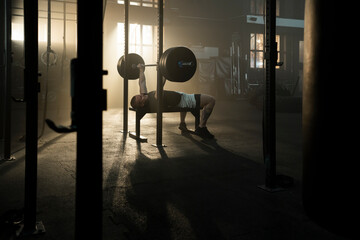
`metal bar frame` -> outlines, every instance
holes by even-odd
[[[238,43],[237,44],[237,78],[238,92],[236,93],[240,94],[238,95],[243,94],[243,89],[241,84],[240,75],[240,47]]]
[[[4,24],[5,22],[4,30],[5,36],[4,40],[5,40],[4,44],[5,50],[4,63],[5,69],[4,67],[5,72],[4,85],[4,94],[3,98],[4,102],[4,123],[3,127],[4,141],[4,152],[3,159],[7,161],[15,159],[11,154],[11,66],[12,68],[11,61],[11,20],[12,20],[11,16],[11,12],[12,0],[4,0]]]
[[[293,182],[292,178],[287,176],[278,177],[276,171],[276,77],[277,55],[276,28],[276,0],[266,0],[266,5],[265,38],[265,48],[266,72],[264,100],[263,115],[263,146],[265,169],[265,185],[258,186],[262,189],[271,192],[275,192],[282,191],[291,186],[291,184],[287,186],[286,181]]]
[[[158,66],[157,71],[157,101],[158,99],[157,106],[157,119],[156,140],[156,147],[163,147],[166,146],[162,144],[162,117],[163,113],[162,115],[163,108],[162,110],[163,94],[163,77],[159,68]],[[157,64],[159,64],[161,56],[163,52],[163,0],[159,0],[158,3],[158,53]]]
[[[38,75],[38,34],[33,34],[38,32],[38,0],[29,0],[24,2],[24,30],[25,62],[25,68],[24,72],[25,86],[26,112],[26,127],[25,170],[25,188],[24,211],[24,226],[22,235],[27,235],[36,234],[38,230],[36,218],[37,179],[37,165],[38,131],[38,94],[39,90]]]
[[[233,78],[233,67],[234,69],[233,62],[233,41],[232,44],[229,49],[230,49],[230,67],[231,65],[230,70],[230,84],[231,88],[230,90],[232,95],[234,93]]]
[[[123,99],[123,132],[125,133],[124,137],[125,137],[127,132],[128,132],[128,79],[126,71],[128,63],[127,62],[129,47],[129,0],[125,0],[124,3],[124,8],[125,12],[124,17],[125,15],[124,28],[124,38],[125,42],[124,45],[124,52],[125,70],[123,86],[123,94],[124,92]]]
[[[276,32],[276,0],[266,0],[266,5],[265,38],[265,48],[266,70],[264,101],[263,124],[263,138],[264,160],[266,169],[265,188],[268,189],[276,189],[276,140],[276,108],[275,85],[276,80],[275,76],[277,56],[277,50],[275,38]]]
[[[102,115],[102,111],[106,109],[106,92],[102,89],[103,85],[102,76],[105,72],[102,70],[103,58],[103,1],[93,1],[90,5],[88,0],[77,0],[77,12],[78,20],[77,31],[78,35],[77,42],[78,49],[77,56],[78,63],[76,76],[82,76],[75,79],[75,86],[77,102],[77,148],[76,171],[75,230],[75,239],[102,239],[102,209],[103,205],[102,188],[102,126],[103,120]]]

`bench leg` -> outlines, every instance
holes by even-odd
[[[140,122],[142,118],[145,114],[137,112],[136,113],[136,120],[135,133],[133,132],[129,132],[129,135],[130,137],[135,139],[141,142],[147,142],[147,138],[140,135]]]
[[[136,113],[136,136],[139,137],[140,135],[140,119],[141,121],[139,114],[140,113]]]

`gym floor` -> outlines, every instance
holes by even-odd
[[[265,181],[265,170],[262,153],[262,109],[244,100],[231,101],[218,100],[213,113],[208,122],[208,128],[215,136],[217,140],[205,140],[193,135],[182,135],[178,129],[179,113],[163,113],[163,142],[167,147],[157,148],[152,146],[156,141],[156,114],[147,114],[141,122],[141,134],[149,139],[144,143],[138,143],[134,139],[124,136],[122,132],[122,109],[111,109],[104,112],[103,137],[103,239],[242,239],[259,239],[340,240],[345,239],[322,228],[309,219],[302,208],[301,189],[302,161],[301,111],[277,111],[277,173],[294,178],[294,185],[282,191],[270,193],[259,188]],[[38,179],[37,220],[43,222],[46,232],[34,239],[61,240],[74,238],[76,133],[60,135],[50,132],[39,141],[38,162]],[[21,210],[24,204],[24,149],[15,153],[16,160],[0,163],[0,216],[4,217],[9,210]],[[1,240],[13,239],[10,235],[8,226],[3,225],[0,235]],[[129,130],[135,130],[135,114],[129,111]],[[187,117],[188,128],[193,128],[194,118],[189,113]]]

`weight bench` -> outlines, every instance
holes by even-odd
[[[134,132],[129,131],[129,136],[137,140],[142,142],[146,142],[147,138],[140,135],[140,122],[143,117],[148,113],[156,113],[156,111],[148,111],[141,109],[135,109],[131,107],[128,109],[136,112],[136,131]],[[163,109],[163,113],[182,112],[190,112],[194,115],[195,119],[195,129],[199,126],[200,122],[200,112],[201,108],[189,108],[171,107],[167,107]]]

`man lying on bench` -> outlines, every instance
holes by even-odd
[[[163,102],[165,107],[193,108],[194,109],[198,107],[203,109],[201,113],[199,126],[195,129],[195,133],[201,137],[206,138],[214,138],[214,135],[209,132],[206,126],[207,121],[211,114],[215,105],[215,98],[211,96],[203,94],[188,94],[180,92],[172,91],[167,91],[163,90]],[[156,112],[157,104],[157,92],[155,91],[147,92],[146,81],[144,73],[145,66],[139,64],[137,67],[140,69],[139,80],[140,94],[133,96],[130,103],[133,108],[137,110],[140,109],[145,109],[146,112]],[[180,112],[180,122],[179,129],[183,131],[187,131],[185,120],[187,111],[183,112]]]

